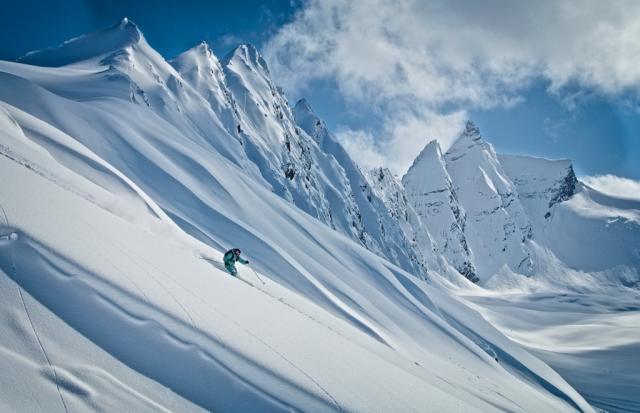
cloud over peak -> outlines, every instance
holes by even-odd
[[[265,53],[276,79],[289,90],[302,91],[316,80],[329,78],[335,81],[342,96],[350,104],[367,103],[374,116],[384,116],[383,123],[396,122],[405,117],[432,119],[440,115],[473,109],[512,105],[519,102],[519,93],[535,79],[547,79],[552,91],[558,94],[566,85],[578,85],[606,95],[640,90],[640,2],[635,1],[561,0],[550,2],[491,0],[480,2],[472,0],[425,1],[415,0],[370,0],[365,2],[344,0],[309,0],[290,23],[283,26],[266,46]],[[379,139],[398,140],[398,136],[376,137],[376,143]],[[385,132],[395,128],[385,125]]]

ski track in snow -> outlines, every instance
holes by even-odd
[[[19,296],[30,325],[36,339],[49,367],[52,371],[54,376],[55,384],[63,406],[66,413],[68,413],[68,409],[60,388],[58,375],[55,366],[51,362],[48,355],[32,321],[31,316],[27,308],[22,292],[22,288],[18,287]]]
[[[26,305],[22,291],[22,289],[18,284],[17,288],[22,306],[27,317],[30,326],[36,340],[49,367],[53,373],[56,388],[65,411],[68,413],[68,409],[60,388],[58,376],[55,366],[52,363],[32,320],[31,316]],[[13,255],[13,250],[10,251],[10,261],[11,269],[14,277],[16,276],[17,268],[14,256]],[[0,204],[0,210],[3,215],[5,223],[5,228],[11,228],[11,224],[4,208]],[[15,232],[10,232],[1,236],[0,237],[0,242],[4,236],[8,240],[6,241],[11,242],[12,238],[20,236]],[[3,229],[1,226],[0,230]]]

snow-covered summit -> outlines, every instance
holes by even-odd
[[[406,193],[411,205],[433,238],[437,254],[441,255],[463,275],[474,282],[478,281],[473,260],[473,253],[468,244],[465,233],[467,219],[465,210],[459,201],[451,178],[446,167],[439,143],[435,139],[426,145],[402,179]]]
[[[210,104],[213,111],[218,115],[228,132],[233,135],[237,134],[237,126],[239,122],[237,109],[230,93],[227,89],[225,75],[220,62],[207,43],[204,41],[168,61],[182,77],[188,83]]]
[[[18,59],[19,62],[33,65],[57,67],[87,60],[133,46],[149,47],[142,33],[134,22],[125,17],[121,22],[107,28],[71,39],[56,47],[33,51]]]
[[[257,69],[264,72],[264,74],[270,76],[268,67],[266,62],[255,46],[249,43],[245,43],[238,46],[230,52],[222,59],[222,63],[226,66],[241,64],[245,64],[248,68]]]
[[[505,265],[514,271],[524,274],[532,274],[533,268],[529,250],[525,243],[531,236],[531,225],[518,197],[517,189],[502,167],[493,146],[482,138],[479,129],[471,122],[467,122],[464,130],[444,156],[447,171],[450,175],[458,198],[467,213],[467,224],[464,230],[467,241],[475,256],[475,264],[481,277],[489,277]]]
[[[428,191],[434,189],[440,189],[442,182],[450,179],[447,175],[440,145],[437,140],[431,140],[422,150],[404,176],[407,177],[413,175],[422,175],[429,178],[420,181],[421,188]]]
[[[554,160],[516,155],[499,155],[499,161],[516,186],[521,199],[531,220],[540,221],[541,218],[549,218],[551,214],[551,208],[558,203],[568,200],[576,193],[578,182],[571,161],[566,159]]]
[[[297,101],[295,106],[296,110],[300,111],[300,113],[305,113],[303,112],[309,113],[313,113],[313,111],[310,104],[307,100],[306,98],[302,98]]]
[[[480,130],[473,121],[467,121],[463,130],[452,144],[447,153],[454,157],[457,156],[464,156],[466,152],[475,146],[481,146],[486,148],[488,144],[482,137]]]

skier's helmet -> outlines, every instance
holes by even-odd
[[[241,250],[238,248],[234,248],[233,251],[235,254],[239,255],[241,254]]]

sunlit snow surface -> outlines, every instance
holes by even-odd
[[[133,23],[125,21],[109,29],[70,41],[60,48],[27,56],[23,63],[0,62],[0,367],[0,410],[15,411],[470,411],[593,411],[582,395],[601,408],[637,410],[637,376],[630,366],[637,360],[638,325],[636,315],[638,206],[621,203],[582,186],[573,198],[549,208],[545,184],[526,201],[500,215],[506,226],[512,216],[525,226],[521,211],[550,212],[547,218],[530,219],[534,238],[521,244],[508,239],[515,251],[488,259],[468,253],[482,270],[508,264],[483,280],[489,291],[471,285],[444,259],[430,255],[439,250],[429,236],[412,242],[406,224],[393,221],[388,196],[371,187],[340,146],[302,121],[310,118],[300,105],[295,115],[271,80],[265,63],[251,46],[241,46],[219,62],[203,44],[168,63],[148,45]],[[488,149],[486,184],[496,192],[524,187],[535,171],[509,167]],[[220,268],[221,255],[232,245],[241,247],[251,267],[240,267],[240,279],[232,278]],[[508,266],[524,253],[536,270],[528,277]],[[600,245],[614,245],[603,260],[593,258]],[[446,175],[466,176],[466,171],[448,167]],[[581,245],[565,238],[580,230]],[[468,218],[483,211],[465,207]],[[606,364],[610,376],[595,377]],[[432,267],[426,278],[420,270],[425,263]],[[535,355],[557,368],[570,384]],[[432,233],[434,241],[453,238]]]

